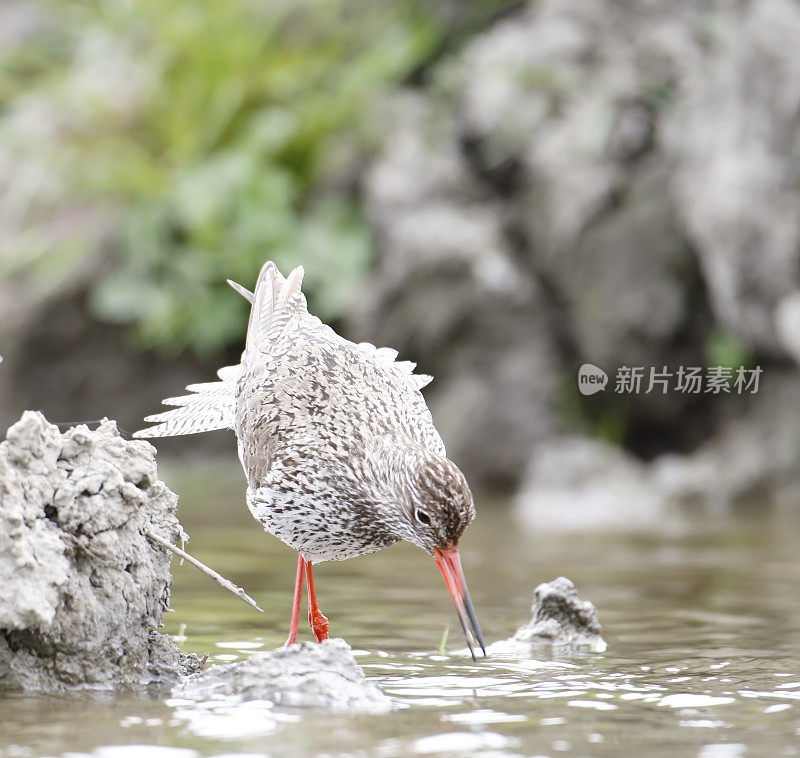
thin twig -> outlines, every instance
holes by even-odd
[[[78,547],[79,547],[90,557],[108,565],[113,565],[113,563],[90,550],[87,546],[83,544],[77,536],[68,531],[63,530],[63,533],[70,537]]]
[[[178,547],[152,532],[148,531],[145,535],[154,542],[166,548],[187,561],[215,581],[221,586],[238,597],[249,605],[262,612],[263,611],[245,591]]]

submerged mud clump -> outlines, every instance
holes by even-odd
[[[174,694],[194,699],[222,699],[237,702],[264,700],[286,707],[313,707],[343,712],[382,713],[392,709],[391,700],[374,684],[368,681],[352,654],[349,646],[343,639],[332,639],[319,644],[305,642],[254,655],[242,662],[213,666],[207,671],[189,678]]]
[[[157,477],[154,448],[145,442],[123,440],[113,421],[104,421],[95,432],[79,425],[62,434],[39,413],[28,411],[9,430],[0,448],[0,689],[55,690],[71,687],[115,688],[157,684],[172,685],[180,679],[182,671],[198,666],[196,658],[182,655],[167,636],[157,632],[168,604],[171,584],[170,554],[147,540],[148,531],[174,543],[185,536],[175,514],[177,498]]]
[[[596,608],[589,601],[581,601],[572,582],[563,576],[551,582],[541,584],[534,590],[531,621],[518,629],[512,638],[492,644],[489,649],[489,653],[514,655],[540,651],[544,648],[555,653],[560,653],[587,650],[593,652],[603,652],[607,645],[600,635],[602,629]]]

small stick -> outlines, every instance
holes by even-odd
[[[63,529],[63,533],[70,537],[78,547],[79,547],[88,555],[96,560],[97,560],[108,565],[113,565],[111,561],[105,559],[92,551],[78,539],[75,535]]]
[[[263,611],[245,591],[178,547],[152,532],[148,531],[145,535],[152,541],[166,548],[187,561],[215,581],[221,586],[232,593],[251,606],[263,613]]]

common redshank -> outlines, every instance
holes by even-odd
[[[241,364],[220,368],[218,382],[188,385],[189,395],[163,400],[176,408],[144,419],[158,424],[134,433],[136,437],[168,437],[228,428],[235,430],[240,458],[248,483],[246,498],[250,512],[268,531],[299,552],[288,645],[297,641],[302,589],[307,577],[309,623],[318,642],[328,638],[329,623],[317,604],[312,564],[369,554],[405,539],[433,556],[451,595],[471,654],[474,659],[473,635],[485,656],[485,646],[461,565],[458,547],[462,534],[475,515],[473,497],[464,475],[449,459],[420,390],[432,377],[413,373],[416,364],[395,360],[398,351],[346,340],[309,313],[301,286],[304,271],[298,266],[285,279],[272,261],[262,267],[253,293],[233,281],[227,283],[252,303]]]

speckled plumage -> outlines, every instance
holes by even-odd
[[[262,269],[253,294],[232,283],[236,290],[253,302],[241,365],[219,369],[220,382],[189,386],[192,395],[163,401],[177,408],[145,419],[159,424],[136,433],[141,437],[157,437],[229,427],[236,431],[240,459],[248,481],[247,502],[251,513],[265,528],[312,562],[343,559],[369,553],[405,539],[432,553],[435,548],[453,547],[474,514],[471,492],[460,470],[445,457],[445,449],[420,391],[432,378],[413,373],[414,364],[395,361],[396,351],[347,341],[309,313],[300,287],[304,271],[298,267],[285,279],[270,261]]]

